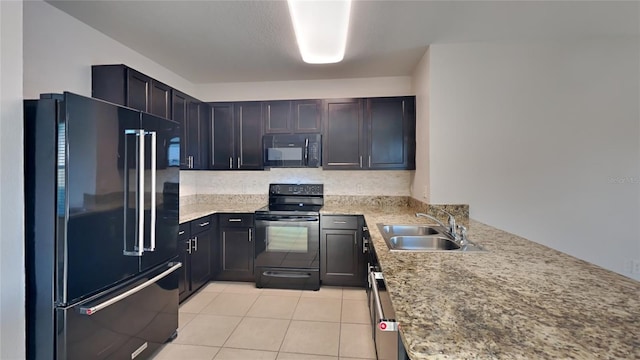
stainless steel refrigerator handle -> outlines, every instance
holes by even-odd
[[[378,329],[382,331],[398,331],[398,324],[395,320],[391,319],[385,319],[382,307],[378,288],[376,279],[383,279],[381,272],[369,272],[369,281],[374,294],[375,306],[379,321],[377,325]]]
[[[154,131],[145,132],[145,135],[151,135],[151,162],[150,166],[151,170],[151,192],[150,190],[151,199],[150,224],[150,245],[148,248],[144,248],[145,251],[155,251],[156,241],[156,222],[157,218],[156,195],[157,163],[157,133]]]
[[[175,271],[179,268],[182,267],[182,263],[178,262],[176,263],[169,263],[170,268],[160,274],[145,282],[119,295],[101,303],[97,305],[88,307],[80,307],[80,314],[91,316],[103,309],[128,297],[138,292],[155,283]]]
[[[124,192],[125,196],[124,213],[125,222],[124,237],[124,245],[123,254],[129,256],[142,256],[144,249],[144,130],[140,129],[126,129],[124,132],[125,136],[132,135],[136,135],[136,151],[137,155],[136,168],[136,203],[137,209],[136,228],[136,234],[138,246],[134,247],[134,251],[127,251],[127,231],[128,227],[127,223],[129,198],[128,200],[129,184],[128,151],[127,142],[125,138],[125,152],[124,163],[125,177]]]

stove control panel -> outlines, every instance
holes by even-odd
[[[269,184],[269,195],[294,195],[317,196],[323,196],[323,184]]]

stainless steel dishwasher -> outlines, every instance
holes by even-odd
[[[377,359],[382,360],[400,360],[409,359],[401,339],[398,329],[399,325],[395,318],[395,313],[384,280],[374,249],[372,246],[369,250],[368,269],[368,284],[367,293],[370,313],[372,324],[372,334],[375,344]]]

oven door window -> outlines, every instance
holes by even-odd
[[[275,226],[271,225],[266,228],[267,244],[266,249],[267,252],[289,252],[304,253],[308,252],[308,241],[309,233],[308,235],[309,227]]]

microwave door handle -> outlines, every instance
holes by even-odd
[[[304,159],[304,165],[307,166],[309,165],[309,139],[307,138],[305,138]]]

